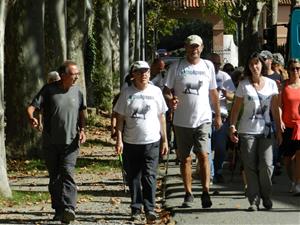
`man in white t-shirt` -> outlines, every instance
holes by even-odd
[[[178,156],[181,163],[180,168],[184,184],[185,194],[184,201],[182,207],[190,207],[194,199],[192,192],[191,162],[192,164],[191,150],[193,149],[200,163],[201,171],[200,175],[202,183],[203,191],[201,196],[202,208],[210,208],[212,204],[209,194],[210,172],[210,165],[209,161],[212,114],[210,103],[211,100],[215,113],[215,121],[216,129],[220,128],[222,123],[214,68],[211,62],[200,58],[203,48],[203,43],[202,38],[197,35],[190,35],[186,40],[185,44],[186,54],[186,58],[173,63],[168,70],[166,80],[164,92],[165,97],[168,101],[169,105],[174,111],[174,116],[173,121],[177,143],[178,151]]]
[[[214,172],[213,173],[213,183],[223,183],[224,179],[222,175],[222,169],[226,154],[226,148],[228,139],[227,134],[229,127],[229,121],[227,121],[228,115],[228,106],[227,102],[232,101],[234,97],[235,87],[229,74],[225,72],[220,70],[221,62],[221,58],[219,54],[215,53],[211,53],[209,58],[213,64],[215,69],[217,86],[217,89],[219,93],[219,97],[221,114],[223,124],[219,130],[215,130],[213,127],[212,138],[212,151],[214,151],[213,168]],[[213,114],[214,117],[214,111]]]

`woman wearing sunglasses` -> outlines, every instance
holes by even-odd
[[[297,59],[291,59],[288,63],[288,67],[289,78],[284,84],[282,88],[281,96],[280,100],[282,111],[282,128],[284,129],[283,136],[283,142],[281,148],[283,152],[285,165],[288,175],[291,181],[291,187],[289,191],[295,195],[300,195],[300,77],[300,61]]]

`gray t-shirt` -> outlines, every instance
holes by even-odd
[[[78,86],[71,86],[69,90],[65,91],[65,90],[59,87],[59,82],[55,82],[50,84],[46,84],[39,92],[32,101],[31,105],[39,109],[43,112],[43,136],[44,140],[47,140],[47,143],[56,144],[69,144],[76,138],[78,131],[79,112],[85,109],[86,107],[84,103],[83,95]]]

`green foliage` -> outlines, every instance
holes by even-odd
[[[10,198],[8,199],[1,196],[0,197],[0,205],[1,207],[5,206],[14,207],[12,206],[29,205],[36,204],[41,202],[45,202],[45,203],[50,200],[50,196],[48,192],[42,192],[24,191],[12,191],[12,198]]]
[[[223,20],[224,24],[224,33],[227,34],[235,34],[236,29],[236,25],[235,21],[230,18],[228,14],[225,10],[225,4],[227,4],[226,6],[230,8],[234,7],[229,3],[229,1],[227,0],[210,0],[206,1],[207,5],[203,8],[204,13],[209,14],[213,13],[220,16]]]
[[[80,173],[82,172],[87,173],[85,172],[97,173],[97,172],[114,171],[120,169],[120,163],[117,159],[105,160],[93,158],[79,158],[77,161],[76,167],[76,171]]]

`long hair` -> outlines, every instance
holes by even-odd
[[[249,67],[249,63],[253,60],[256,60],[261,62],[262,66],[261,74],[264,76],[267,75],[267,68],[263,58],[258,52],[255,52],[253,53],[249,56],[245,66],[244,73],[244,77],[252,78],[250,77],[252,77],[252,73]]]

